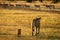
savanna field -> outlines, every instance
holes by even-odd
[[[60,12],[43,12],[37,11],[39,12],[35,11],[21,10],[11,10],[5,9],[7,10],[3,9],[0,9],[0,40],[6,40],[4,39],[9,40],[60,40],[60,13],[59,15]],[[40,17],[41,18],[40,23],[41,23],[40,26],[40,34],[37,36],[32,36],[32,23],[33,19],[38,18],[36,17]],[[20,30],[21,28],[21,37],[17,37],[17,33],[19,32],[17,32],[19,28]]]

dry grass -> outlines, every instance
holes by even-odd
[[[0,13],[0,25],[1,23],[0,27],[0,31],[1,33],[5,33],[10,34],[17,35],[17,31],[18,29],[22,29],[22,34],[20,35],[25,36],[27,36],[26,38],[28,38],[26,39],[30,38],[30,40],[36,39],[33,37],[27,37],[30,36],[31,36],[31,27],[32,23],[31,25],[33,19],[35,19],[37,17],[41,17],[41,23],[40,36],[43,37],[41,36],[48,38],[53,37],[58,37],[59,39],[60,35],[60,30],[59,32],[60,28],[60,14],[51,12],[40,12],[32,11],[18,10],[2,10],[1,8]],[[22,40],[25,40],[22,38],[25,38],[25,37],[21,37]],[[37,39],[40,40],[40,38]],[[0,36],[0,38],[1,38],[1,37]],[[54,39],[55,38],[53,38],[53,39]],[[12,40],[12,39],[11,38],[11,40]],[[47,39],[47,40],[48,40],[49,39]]]

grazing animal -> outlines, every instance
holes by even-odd
[[[25,6],[23,7],[30,8],[30,6],[28,5],[23,5]]]
[[[9,4],[9,8],[12,9],[15,7],[13,4]]]
[[[3,5],[1,4],[0,4],[1,7]]]
[[[35,35],[38,35],[40,31],[40,19],[42,18],[35,18],[37,19],[33,19],[32,26],[32,35],[34,35],[34,34],[35,29],[33,28],[36,28],[36,32]]]
[[[53,5],[45,5],[46,7],[52,9],[53,8],[54,10],[55,6]]]
[[[36,5],[34,6],[40,8],[40,5]]]
[[[0,4],[1,9],[2,8],[2,4]]]
[[[8,4],[2,4],[2,8],[6,9],[7,8],[9,7]]]
[[[21,8],[22,5],[18,4],[16,4],[16,8],[19,9],[17,8]]]
[[[35,7],[40,9],[40,5],[35,5]]]

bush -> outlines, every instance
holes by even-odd
[[[60,0],[53,0],[53,3],[57,3],[60,2]]]
[[[43,2],[43,0],[38,0],[41,2]]]
[[[15,1],[13,0],[7,0],[10,1]]]
[[[25,0],[28,2],[32,2],[32,0]]]

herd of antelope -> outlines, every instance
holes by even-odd
[[[36,9],[40,10],[42,7],[42,6],[46,7],[44,8],[55,9],[55,5],[48,5],[46,4],[42,5],[38,4],[37,6],[37,4],[33,4],[33,5],[29,3],[25,4],[20,3],[22,4],[16,3],[0,3],[0,8],[7,9]]]

